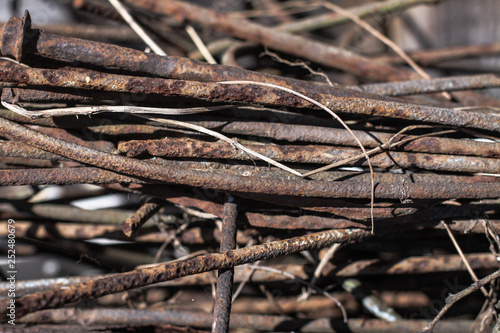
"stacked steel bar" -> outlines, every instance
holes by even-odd
[[[61,36],[32,28],[29,13],[22,18],[12,17],[0,30],[0,81],[5,109],[0,110],[0,162],[1,234],[6,236],[8,220],[16,220],[16,237],[24,242],[26,254],[54,248],[76,258],[86,256],[106,267],[97,276],[18,281],[15,302],[18,322],[63,330],[85,321],[92,330],[125,328],[139,331],[147,325],[163,329],[210,329],[217,333],[242,328],[267,331],[402,331],[422,329],[433,317],[432,307],[445,302],[441,295],[456,293],[472,282],[465,272],[464,259],[483,276],[498,268],[495,250],[500,230],[500,118],[497,113],[463,111],[458,109],[473,89],[499,87],[500,81],[494,74],[407,81],[418,76],[408,69],[372,59],[291,32],[311,31],[345,22],[336,14],[288,22],[274,28],[181,1],[134,0],[128,2],[140,21],[151,28],[155,23],[179,35],[178,39],[168,36],[179,54],[193,53],[182,31],[183,20],[351,74],[351,80],[380,82],[341,87],[224,65],[214,65],[182,57],[158,56],[126,47]],[[178,109],[174,116],[103,113],[90,116],[44,116],[40,110],[73,106],[134,105],[136,110],[148,107]],[[73,197],[97,197],[105,192],[141,196],[141,200],[126,207],[92,211],[70,206]],[[459,310],[468,314],[460,320],[440,322],[435,331],[469,331],[484,299],[478,296]],[[389,1],[354,8],[356,14],[384,13],[434,1]],[[112,9],[101,1],[75,1],[75,8],[120,21]],[[133,242],[128,248],[101,247],[90,251],[84,242],[102,237]],[[59,185],[63,194],[56,203],[44,202],[41,185]],[[294,175],[238,148],[238,144],[296,170]],[[234,40],[223,57],[235,63],[240,52],[252,49]],[[8,284],[0,285],[0,319],[7,321]],[[456,254],[443,222],[457,234],[466,254],[463,258]],[[458,90],[453,102],[437,94],[397,99],[391,96],[419,95]],[[341,116],[354,130],[348,131],[325,112],[324,107]],[[499,105],[498,99],[475,94],[481,105]],[[94,303],[80,303],[81,309],[60,307],[94,298],[102,309],[96,310]],[[77,194],[63,190],[79,184],[94,184],[100,189],[79,188]],[[316,173],[310,171],[334,162],[338,167]],[[219,141],[206,133],[211,130],[230,137]],[[371,173],[359,143],[370,152]],[[216,283],[213,300],[204,288]],[[484,232],[492,247],[485,247]]]

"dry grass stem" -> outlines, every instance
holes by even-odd
[[[125,21],[132,29],[151,49],[155,54],[162,56],[168,55],[163,51],[161,47],[157,45],[134,19],[123,5],[119,0],[108,0],[110,3],[118,12]]]
[[[357,142],[363,153],[363,155],[366,159],[370,170],[371,180],[371,204],[370,202],[371,210],[370,209],[371,214],[372,234],[374,231],[374,216],[373,212],[374,204],[374,193],[375,189],[374,180],[374,173],[373,168],[366,150],[363,145],[359,139],[344,121],[335,113],[326,106],[311,98],[305,95],[291,89],[284,87],[278,85],[260,82],[248,81],[225,81],[219,83],[224,84],[245,84],[265,86],[271,88],[282,90],[301,98],[319,107],[328,113],[342,125],[354,139]]]
[[[445,228],[451,240],[460,256],[469,273],[474,281],[475,283],[479,280],[477,276],[470,265],[463,252],[455,238],[448,225],[443,221],[441,221],[441,225]],[[483,287],[479,288],[485,297],[489,297],[487,290]]]
[[[208,63],[213,64],[217,64],[217,62],[208,49],[194,28],[190,25],[188,25],[185,29],[188,34],[197,48],[203,56]]]

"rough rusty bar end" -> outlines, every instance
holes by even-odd
[[[26,9],[25,16],[21,18],[12,16],[4,26],[1,32],[0,43],[0,56],[10,57],[20,62],[21,62],[25,53],[27,41],[37,35],[38,31],[31,28],[32,24],[29,12]]]

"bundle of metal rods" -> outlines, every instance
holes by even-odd
[[[369,1],[344,13],[323,13],[332,7],[288,1],[253,1],[254,11],[223,11],[180,1],[132,0],[124,2],[155,47],[165,50],[168,56],[139,51],[144,46],[131,30],[115,27],[124,20],[107,1],[74,0],[74,10],[116,22],[96,30],[49,26],[51,32],[33,27],[29,13],[11,19],[0,27],[0,95],[0,230],[3,258],[0,298],[1,328],[7,331],[14,322],[23,331],[122,331],[225,332],[230,331],[401,332],[422,330],[440,332],[489,332],[497,323],[500,214],[500,99],[479,90],[500,87],[500,79],[492,74],[423,78],[391,56],[368,57],[323,41],[349,28],[360,29],[349,20],[396,14],[414,6],[434,4],[440,1]],[[499,52],[491,45],[420,52],[413,57],[421,65],[431,66],[444,60]],[[103,209],[84,208],[89,199],[97,199]],[[217,64],[200,61],[204,57],[223,63]],[[64,37],[60,34],[75,34],[86,39]],[[459,299],[475,291],[465,302]],[[116,203],[105,206],[110,196]]]

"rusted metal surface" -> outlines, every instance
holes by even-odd
[[[21,317],[29,313],[40,310],[59,307],[66,304],[132,289],[159,282],[171,280],[179,277],[217,269],[225,269],[251,262],[299,252],[304,250],[321,248],[335,243],[339,243],[362,238],[368,236],[369,232],[358,229],[346,229],[342,230],[331,230],[294,238],[228,251],[218,254],[212,254],[175,262],[151,268],[147,268],[114,275],[106,278],[74,285],[69,288],[55,290],[23,296],[16,300],[16,317]],[[6,310],[0,310],[0,317],[2,321],[6,321]],[[7,309],[3,299],[0,303],[2,309]]]
[[[49,168],[43,169],[26,169],[0,170],[1,177],[0,183],[2,186],[13,185],[34,185],[61,184],[65,185],[87,183],[96,184],[117,183],[122,182],[127,183],[132,182],[136,182],[140,183],[145,181],[139,179],[96,168],[81,167],[69,168]],[[11,145],[16,147],[16,144]],[[1,148],[5,145],[0,145]]]
[[[439,78],[430,80],[418,80],[388,83],[381,83],[361,86],[361,89],[365,92],[375,94],[390,96],[398,96],[431,93],[446,91],[466,90],[473,89],[478,89],[498,87],[500,86],[500,79],[497,75],[491,74],[486,74],[484,75]]]
[[[91,100],[90,97],[83,96],[75,94],[64,93],[52,91],[32,89],[12,88],[3,88],[2,91],[2,100],[12,104],[16,104],[20,102],[70,102]]]
[[[55,161],[62,160],[68,160],[56,154],[53,154],[31,146],[17,142],[13,141],[4,141],[0,143],[0,156],[7,157],[14,157],[31,158],[47,160]]]
[[[218,271],[217,285],[214,305],[213,316],[212,332],[229,332],[231,307],[233,291],[234,268],[230,268],[228,269],[222,269]],[[235,249],[236,245],[236,231],[237,205],[233,201],[233,197],[228,197],[227,201],[224,205],[224,216],[222,220],[222,229],[220,247],[220,252],[223,252]]]
[[[320,43],[304,37],[265,27],[244,19],[231,17],[207,8],[183,2],[171,1],[167,3],[153,0],[136,0],[133,5],[152,12],[160,13],[172,16],[182,21],[186,20],[193,21],[238,38],[251,41],[279,50],[291,53],[295,56],[336,68],[376,80],[402,80],[411,78],[414,74],[406,70],[395,68],[363,57],[349,51]]]
[[[132,183],[143,184],[147,182],[141,177],[133,177],[93,167],[52,168],[52,163],[45,161],[40,161],[46,163],[43,169],[6,169],[0,170],[0,182],[1,186],[18,185],[35,185],[58,184],[64,185],[85,183],[95,184]],[[498,177],[486,176],[455,176],[424,174],[387,174],[376,173],[375,182],[388,183],[484,183],[499,182]],[[314,180],[329,181],[349,181],[366,183],[370,181],[369,175],[363,173],[341,172],[329,172],[312,176]],[[248,175],[278,179],[289,176],[283,172],[266,168],[247,168],[243,167],[241,171],[216,168],[210,170],[217,170],[226,172],[230,175],[235,174],[243,176]],[[309,205],[304,200],[302,205],[306,206],[339,205],[350,206],[346,201],[331,200],[316,205],[311,201]],[[200,170],[204,170],[202,163],[190,163],[186,165],[182,162],[176,165],[180,168],[188,167]],[[281,204],[295,202],[293,198],[286,198],[286,203],[276,198],[267,197],[265,201],[271,201]],[[147,183],[160,183],[160,181],[148,180]],[[50,155],[58,158],[63,159],[58,155]],[[12,143],[13,148],[18,144]],[[301,206],[296,203],[292,206]]]
[[[290,85],[282,79],[262,75],[228,66],[216,66],[208,67],[199,63],[178,58],[153,56],[137,51],[107,44],[68,38],[43,33],[36,30],[29,30],[33,34],[39,33],[36,47],[32,45],[25,49],[36,48],[37,52],[48,57],[81,62],[90,62],[97,65],[110,67],[115,66],[134,71],[159,75],[164,77],[177,78],[184,80],[216,81],[235,80],[243,80],[262,81],[290,87],[303,91],[302,84],[292,81]],[[489,119],[490,123],[481,120],[481,114],[470,113],[466,116],[452,110],[413,105],[409,106],[403,103],[377,101],[369,96],[363,96],[358,92],[320,85],[316,85],[316,90],[309,83],[307,91],[314,92],[314,98],[338,112],[357,113],[419,120],[459,126],[465,125],[494,131],[500,128],[500,121],[493,117]],[[200,69],[196,71],[206,76],[197,78],[196,73],[182,72],[178,75],[171,73],[178,68]],[[85,75],[82,80],[76,79],[78,73],[70,73],[76,76],[73,84],[78,86],[78,81],[89,89],[92,85],[84,79],[91,76]],[[32,77],[28,75],[19,73],[16,82],[27,83]],[[286,100],[292,101],[291,106],[300,106],[303,102],[292,96],[287,96]],[[253,102],[257,102],[259,87],[252,87]],[[22,25],[16,29],[30,29],[29,24],[23,25],[21,21],[13,24]],[[9,82],[13,80],[14,73],[10,73],[9,77],[2,76],[2,80]],[[239,98],[244,100],[242,88],[238,87],[236,94]],[[47,73],[53,82],[59,76],[55,73]],[[178,5],[182,6],[186,4],[168,2],[174,7]],[[220,97],[221,92],[217,91],[215,95]],[[151,73],[151,67],[155,67],[155,72]],[[169,88],[163,86],[163,93]],[[227,90],[227,86],[218,89]],[[387,80],[387,72],[383,78]],[[51,85],[48,81],[43,84]],[[284,94],[280,92],[278,98]],[[137,80],[134,85],[140,84]],[[327,95],[322,98],[321,94]],[[336,97],[332,99],[331,94]]]
[[[168,157],[252,160],[251,156],[243,151],[235,149],[232,145],[224,142],[210,142],[186,138],[166,138],[168,139],[140,141],[136,140],[120,143],[117,151],[131,157],[146,155]],[[473,172],[500,173],[500,160],[465,156],[394,152],[393,151],[370,156],[371,165],[383,168],[399,167],[404,168],[415,167],[430,170],[475,173]],[[303,145],[299,146],[291,145],[284,146],[276,145],[249,144],[245,143],[246,147],[275,160],[284,162],[299,163],[327,164],[342,161],[360,155],[359,151],[347,148],[315,145]],[[347,165],[360,165],[356,161]]]
[[[106,277],[106,275],[95,275],[93,276],[80,276],[42,279],[38,280],[20,280],[16,286],[16,295],[21,296],[49,290],[62,287],[66,287],[86,281],[90,281]],[[248,274],[252,273],[252,281],[258,283],[269,283],[289,280],[290,279],[282,274],[268,271],[258,270],[252,272],[252,268],[247,265],[242,265],[235,268],[234,282],[243,282]],[[177,279],[160,283],[155,286],[159,287],[165,287],[205,285],[210,285],[213,281],[213,276],[211,272],[207,272],[194,275],[187,276]],[[273,265],[272,267],[278,270],[295,276],[301,279],[307,279],[309,275],[304,265],[292,264],[286,265]],[[0,296],[7,297],[9,287],[7,282],[0,282]]]
[[[385,274],[419,274],[435,272],[452,271],[459,271],[467,269],[459,255],[434,255],[425,257],[410,257],[395,263],[386,263],[382,262],[378,259],[358,261],[341,268],[335,274],[339,276],[374,275]],[[477,254],[467,254],[466,258],[473,269],[498,269],[498,262],[493,254],[489,253],[479,253]]]
[[[27,11],[25,16],[21,18],[12,17],[3,27],[1,31],[0,46],[0,55],[10,57],[20,62],[22,61],[26,40],[35,36],[35,34],[30,31],[31,27],[31,19]]]
[[[124,236],[120,226],[116,225],[101,225],[81,223],[74,223],[50,222],[45,224],[38,222],[26,222],[21,219],[18,219],[16,230],[16,235],[20,237],[35,237],[40,240],[45,240],[49,241],[58,238],[70,240],[85,240],[102,237],[118,240],[131,240]],[[146,243],[159,243],[167,241],[175,236],[182,244],[191,245],[211,245],[220,240],[220,235],[212,230],[198,228],[190,228],[184,232],[177,234],[173,231],[160,232],[154,228],[146,230],[139,230],[133,237],[134,241]],[[249,242],[250,237],[239,231],[238,230],[237,240],[238,244],[243,245]],[[0,225],[7,229],[7,220],[0,222]],[[8,232],[2,232],[0,235],[6,237]],[[13,218],[12,214],[6,218]]]
[[[301,327],[301,332],[343,332],[347,329],[352,332],[385,332],[392,333],[414,331],[418,331],[428,323],[424,320],[404,320],[391,323],[384,320],[370,319],[351,319],[347,324],[340,320],[331,320],[326,318],[313,320],[297,319],[287,316],[251,315],[234,314],[231,318],[231,329],[246,328],[250,327],[254,330],[261,331],[290,331],[297,327]],[[185,325],[200,328],[211,328],[211,314],[189,311],[154,311],[140,310],[106,309],[85,310],[70,308],[68,309],[50,310],[32,314],[21,322],[27,323],[68,322],[76,322],[76,315],[88,322],[92,320],[92,324],[162,324]],[[434,329],[434,332],[469,332],[472,324],[471,320],[458,320],[448,321],[444,320],[439,322]]]
[[[335,200],[323,200],[316,198],[305,198],[257,196],[251,196],[243,194],[239,194],[240,197],[291,207],[300,207],[303,211],[324,212],[334,214],[334,216],[328,218],[310,215],[293,216],[291,215],[269,215],[250,212],[241,212],[241,220],[255,227],[267,227],[291,229],[317,229],[332,228],[361,227],[365,225],[359,222],[369,220],[371,216],[371,212],[370,208],[365,206],[339,202],[335,202]],[[218,203],[197,198],[191,194],[180,191],[165,190],[163,186],[145,186],[147,187],[135,188],[143,193],[149,193],[161,197],[174,204],[189,207],[194,207],[206,212],[222,218],[223,216],[223,206]],[[376,218],[394,218],[415,213],[417,209],[410,207],[375,207],[372,215]],[[259,208],[258,203],[254,202],[246,203],[242,202],[243,207],[247,206],[251,211]]]
[[[126,211],[117,209],[102,209],[98,211],[81,209],[81,208],[58,204],[52,204],[47,203],[43,204],[35,204],[29,207],[29,211],[33,214],[40,217],[50,219],[79,222],[115,224],[120,224],[124,222],[130,214],[130,211]]]
[[[231,13],[229,8],[210,9],[178,1],[129,0],[128,9],[170,56],[163,57],[120,46],[60,36],[32,28],[28,14],[0,26],[0,81],[2,100],[40,114],[40,110],[74,106],[167,107],[176,124],[161,122],[151,116],[104,112],[90,116],[25,117],[16,112],[0,109],[0,185],[25,185],[21,188],[5,187],[0,190],[0,236],[10,237],[8,225],[15,223],[16,254],[24,257],[16,268],[23,273],[31,255],[57,251],[79,263],[83,261],[100,269],[98,279],[88,279],[16,281],[16,320],[44,330],[79,331],[82,321],[87,331],[141,331],[145,329],[183,331],[212,330],[315,331],[418,331],[430,320],[449,290],[455,293],[472,282],[440,222],[446,221],[478,275],[498,267],[496,247],[487,244],[498,240],[500,183],[499,117],[496,109],[484,107],[499,105],[499,100],[471,90],[499,85],[494,74],[415,81],[411,71],[317,41],[334,38],[338,45],[353,50],[375,41],[351,23],[335,27],[348,19],[336,14],[322,14],[303,4],[270,0],[244,3],[248,11]],[[304,174],[322,165],[360,154],[359,143],[318,105],[269,84],[290,88],[323,104],[341,116],[367,150],[392,141],[392,145],[372,158],[373,174],[362,160],[345,167],[302,178],[258,160],[253,161],[229,144],[218,142],[193,129],[195,124],[223,134]],[[186,36],[184,21],[191,21],[203,42],[224,41],[233,49],[213,55],[219,60],[231,56],[236,67],[208,64],[187,58],[194,46]],[[384,313],[363,311],[364,299],[340,290],[349,277],[369,288],[366,294],[378,295],[405,318],[395,324],[369,319]],[[385,23],[374,18],[373,13],[397,14],[403,9],[434,0],[386,0],[350,8],[353,12],[385,30]],[[484,299],[474,294],[442,323],[445,331],[471,331],[471,322],[457,321],[458,316],[476,317]],[[74,4],[85,12],[122,22],[113,8],[99,0],[78,0]],[[101,195],[114,195],[127,202],[114,209],[85,210],[73,207]],[[229,325],[232,271],[240,287]],[[334,27],[309,36],[293,36],[290,29],[312,30],[327,26]],[[211,112],[186,115],[172,110],[201,106]],[[0,316],[4,320],[10,295],[0,296]],[[363,48],[363,55],[384,52],[377,40],[374,47]],[[449,101],[434,92],[459,89]],[[344,311],[331,297],[338,297],[350,320],[342,322]],[[217,291],[208,289],[215,284],[215,269],[220,271]],[[44,311],[73,303],[77,308]],[[229,80],[254,81],[250,83],[220,83]],[[433,76],[446,76],[437,65]],[[470,104],[477,113],[459,109]],[[125,244],[103,245],[102,239]],[[339,85],[327,85],[324,74]],[[276,57],[262,45],[281,52]],[[125,45],[144,49],[142,42]],[[101,37],[108,38],[105,21]],[[399,98],[385,95],[418,94]],[[155,13],[142,6],[161,8]],[[99,186],[75,186],[70,184],[95,184]],[[239,36],[240,43],[226,35]],[[139,228],[153,214],[150,223]],[[180,121],[192,124],[189,130]]]
[[[298,216],[292,212],[288,215],[282,214],[264,214],[252,212],[260,208],[255,202],[242,203],[243,210],[246,205],[251,211],[242,211],[240,221],[255,227],[259,227],[291,230],[296,229],[308,229],[312,230],[332,228],[363,227],[367,225],[372,213],[369,207],[350,203],[342,203],[314,198],[273,197],[265,195],[261,197],[238,193],[240,197],[249,198],[267,203],[271,203],[291,207],[300,207],[303,212]],[[494,209],[495,205],[484,205],[474,204],[461,207],[398,207],[374,207],[373,214],[376,219],[377,227],[390,229],[396,225],[406,225],[430,223],[444,219],[450,219],[475,215]],[[156,196],[164,197],[167,201],[189,207],[193,207],[222,218],[224,213],[222,204],[197,198],[191,194],[180,191],[165,190],[160,186],[141,186],[138,190],[142,193],[149,193]],[[312,212],[327,212],[335,215],[324,217],[310,214]]]
[[[295,20],[294,21],[281,24],[276,28],[288,32],[310,32],[315,30],[322,29],[341,24],[348,23],[350,19],[337,13],[326,13],[322,14]],[[408,0],[403,1],[386,1],[382,3],[375,2],[373,3],[369,2],[348,9],[351,13],[361,18],[368,16],[372,16],[388,14],[394,14],[399,11],[402,11],[411,7],[426,4],[433,4],[439,1],[431,0]]]
[[[66,286],[74,284],[97,279],[104,277],[99,275],[94,276],[87,276],[69,277],[53,278],[34,280],[22,280],[17,282],[16,287],[16,294],[20,296],[55,288]],[[0,296],[7,297],[9,286],[9,282],[0,282]]]
[[[7,82],[24,83],[30,85],[45,85],[117,92],[153,94],[168,96],[181,96],[211,101],[238,103],[252,103],[303,108],[318,108],[309,102],[296,96],[277,89],[253,85],[237,85],[208,82],[189,81],[139,77],[111,74],[86,70],[52,70],[27,68],[3,61],[0,65],[0,80]],[[359,93],[352,90],[340,90],[336,88],[330,88],[334,90],[329,94],[323,92],[310,94],[309,97],[321,102],[333,110],[342,113],[367,114],[373,116],[381,116],[430,122],[447,125],[464,126],[495,131],[500,131],[500,120],[495,116],[473,112],[464,113],[455,110],[362,97]]]
[[[472,57],[479,57],[487,55],[494,55],[500,53],[500,43],[490,43],[492,44],[454,46],[411,52],[410,56],[421,65],[428,66],[441,62]],[[401,63],[403,60],[399,57],[389,56],[377,57],[378,60],[391,63]]]
[[[286,215],[267,215],[252,213],[246,213],[245,215],[249,224],[255,227],[273,228],[280,229],[287,229],[291,230],[296,229],[308,229],[312,230],[332,228],[348,228],[352,227],[357,228],[364,228],[368,227],[368,223],[364,223],[359,221],[354,221],[343,219],[328,218],[308,215],[304,215],[299,217],[294,217]]]
[[[209,128],[216,128],[220,131],[228,134],[249,135],[275,139],[276,140],[285,140],[291,142],[310,142],[346,146],[357,146],[356,142],[345,130],[335,128],[292,124],[261,122],[256,121],[252,122],[242,122],[229,119],[213,122],[203,121],[191,122]],[[410,135],[400,135],[396,137],[392,134],[388,133],[371,131],[357,131],[352,131],[365,147],[373,148],[387,142],[391,139],[394,143],[400,140],[407,139],[413,139],[390,150],[398,150],[463,155],[467,155],[487,157],[500,157],[500,144],[496,143],[483,142],[437,137],[424,137],[420,138]]]
[[[23,34],[12,34],[6,37],[15,38],[22,43],[26,43],[29,47],[22,48],[18,45],[16,53],[35,51],[39,54],[54,59],[85,63],[106,67],[116,67],[136,72],[152,74],[158,76],[186,80],[212,81],[233,80],[243,80],[264,81],[284,85],[288,83],[299,81],[259,73],[228,66],[212,65],[184,58],[170,57],[163,57],[115,45],[59,36],[31,28],[31,22],[26,15],[26,19],[14,18],[8,24],[13,28],[3,31],[29,31],[29,35],[38,35],[37,41],[23,41]],[[13,51],[7,50],[1,54],[7,56],[12,56]]]
[[[69,144],[1,118],[0,119],[0,128],[5,136],[72,159],[117,172],[140,177],[148,174],[148,179],[225,191],[236,192],[263,193],[282,195],[307,196],[338,198],[369,198],[371,192],[369,183],[354,183],[348,184],[337,182],[329,182],[298,180],[282,180],[278,187],[274,181],[267,179],[249,176],[245,177],[222,174],[217,172],[208,172],[189,170],[180,170],[153,162],[135,160],[125,157],[110,154],[74,144]],[[405,184],[381,183],[376,186],[375,193],[376,198],[413,199],[436,198],[479,198],[496,197],[500,189],[500,184],[496,183],[466,184],[459,184],[455,187],[451,184]]]
[[[35,125],[30,125],[29,127],[34,129],[37,131],[55,138],[87,147],[110,153],[114,153],[116,150],[115,146],[111,142],[104,140],[92,140],[92,136],[87,140],[85,140],[64,129],[47,127]]]
[[[163,205],[157,201],[150,201],[144,203],[134,214],[126,219],[123,226],[122,230],[124,234],[128,237],[130,237],[136,233],[141,227],[143,225],[155,214],[161,209]]]

